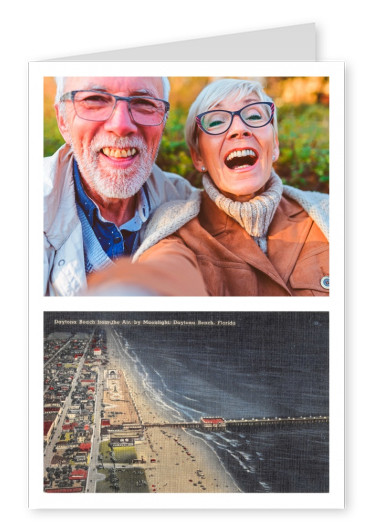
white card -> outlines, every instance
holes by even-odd
[[[330,298],[300,297],[253,297],[241,299],[235,297],[207,298],[183,297],[134,297],[127,299],[120,297],[43,297],[42,279],[43,267],[39,253],[29,259],[30,278],[34,278],[29,288],[30,312],[30,351],[40,352],[40,357],[30,365],[30,453],[33,457],[29,464],[30,472],[29,501],[32,508],[330,508],[343,507],[343,321],[343,109],[343,65],[339,63],[316,63],[314,24],[299,26],[163,45],[58,59],[30,64],[30,140],[31,144],[29,168],[31,182],[38,182],[35,176],[42,174],[43,109],[42,100],[44,78],[54,76],[123,76],[125,71],[127,76],[210,77],[253,77],[265,80],[272,78],[329,78],[330,116],[330,149],[331,275],[334,280]],[[240,489],[243,493],[232,491],[219,495],[215,491],[201,492],[204,481],[199,473],[193,480],[198,490],[196,494],[187,494],[185,489],[170,491],[161,482],[162,475],[153,482],[153,471],[147,472],[149,493],[111,492],[91,494],[86,484],[83,492],[58,492],[58,478],[50,478],[51,490],[41,488],[43,474],[47,476],[46,465],[41,450],[41,431],[43,406],[46,402],[41,390],[45,387],[43,355],[46,319],[64,311],[74,321],[77,314],[82,321],[98,308],[98,326],[108,326],[108,334],[116,341],[115,327],[107,322],[109,312],[115,312],[124,319],[124,310],[129,307],[128,318],[135,323],[135,312],[139,312],[145,320],[156,312],[180,312],[181,321],[191,312],[203,312],[204,318],[225,312],[244,312],[250,316],[252,312],[284,312],[314,314],[318,312],[330,319],[330,328],[327,397],[330,408],[330,440],[328,473],[330,488],[321,492],[297,492],[292,489],[269,491],[267,482],[259,481],[264,491]],[[40,248],[42,243],[43,221],[42,181],[36,186],[30,187],[30,248]],[[259,44],[263,41],[263,53],[258,62],[250,62],[250,50],[256,49],[253,39]],[[215,330],[210,328],[207,341],[214,340]],[[148,465],[142,464],[145,469],[155,467],[150,455]],[[80,331],[73,323],[71,333],[75,334]],[[248,473],[252,474],[255,466],[250,464]],[[159,492],[160,496],[152,496],[153,491]],[[257,458],[262,463],[262,455]]]

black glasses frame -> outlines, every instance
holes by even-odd
[[[139,125],[150,126],[158,126],[162,123],[166,116],[170,108],[170,103],[162,99],[142,95],[125,97],[115,95],[110,93],[92,89],[86,90],[76,90],[68,92],[62,95],[59,102],[63,102],[71,100],[73,103],[76,114],[82,119],[89,121],[98,122],[102,122],[106,121],[110,119],[117,105],[118,101],[126,101],[128,105],[128,111],[132,119],[135,123]],[[77,93],[81,93],[83,92],[88,92],[97,94],[110,96],[115,99],[114,103],[113,108],[108,118],[99,120],[84,118],[80,116],[77,112],[75,104],[75,97]],[[133,100],[141,99],[140,98],[147,100],[163,102],[165,108],[165,112],[163,117],[161,121],[157,124],[142,124],[136,121],[133,116],[130,104]]]
[[[243,123],[247,126],[251,128],[259,128],[264,127],[270,123],[273,119],[274,115],[275,107],[274,103],[270,102],[256,102],[247,105],[237,111],[229,111],[221,109],[207,111],[196,116],[196,122],[199,128],[205,133],[211,135],[218,135],[226,133],[230,128],[233,122],[234,116],[239,116]],[[261,125],[252,125],[246,122],[241,115],[242,111],[247,108],[255,105],[259,105],[264,104],[269,106],[271,110],[271,115],[269,119],[265,124]],[[221,112],[229,114],[231,118],[230,122],[227,128],[219,133],[210,132],[205,129],[202,124],[202,118],[207,115],[213,113],[217,113]]]

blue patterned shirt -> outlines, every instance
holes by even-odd
[[[143,224],[148,218],[150,214],[150,205],[145,184],[140,190],[137,195],[137,205],[134,217],[119,227],[103,218],[97,205],[88,197],[83,188],[77,163],[74,160],[74,178],[76,202],[82,209],[102,248],[110,259],[115,259],[121,256],[129,256],[135,252],[139,245],[139,232]]]

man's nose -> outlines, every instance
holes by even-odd
[[[232,124],[227,132],[227,137],[230,138],[244,137],[252,136],[253,133],[251,128],[246,125],[242,120],[239,115],[235,115],[233,118]]]
[[[137,132],[137,124],[133,120],[131,115],[129,111],[128,102],[123,100],[118,100],[116,104],[112,114],[108,120],[104,123],[104,127],[106,131],[112,132],[118,136],[125,136]]]

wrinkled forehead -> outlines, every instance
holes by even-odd
[[[162,78],[158,77],[66,77],[65,82],[64,91],[69,92],[75,90],[95,89],[115,94],[123,95],[144,94],[159,98],[163,98],[163,87]]]

